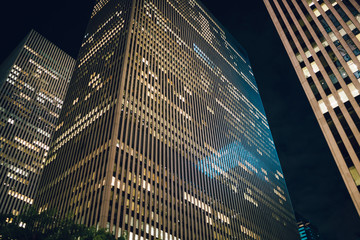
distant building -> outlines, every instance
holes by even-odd
[[[131,239],[146,239],[199,240],[222,239],[289,240],[298,239],[293,211],[284,178],[259,93],[247,54],[221,25],[197,0],[98,0],[95,6],[82,45],[48,158],[36,200],[40,209],[57,208],[63,213],[73,212],[75,220],[86,225],[104,227],[117,236],[127,230]]]
[[[51,139],[56,126],[71,75],[76,61],[35,31],[31,31],[23,41],[0,67],[0,184],[0,213],[9,213],[18,214],[24,206],[33,204],[34,196],[49,148]]]
[[[360,214],[360,106],[360,14],[360,2],[356,0],[304,0],[300,1],[280,0],[264,0],[266,6],[289,56],[307,96],[323,133],[350,195],[359,214]]]
[[[311,224],[309,220],[296,213],[295,215],[296,217],[298,229],[300,237],[300,240],[320,240],[320,235],[318,230],[317,227],[312,224]]]

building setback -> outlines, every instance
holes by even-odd
[[[351,197],[358,212],[360,214],[360,134],[360,109],[359,105],[360,101],[359,91],[360,65],[360,7],[358,1],[350,0],[337,1],[333,0],[326,0],[312,1],[264,0],[266,6],[294,67],[311,105]]]
[[[71,75],[76,61],[35,31],[31,31],[22,42],[4,62],[0,68],[0,196],[0,213],[9,213],[18,214],[25,206],[33,205],[34,197],[38,183],[49,148],[51,139],[56,126]]]
[[[127,231],[131,239],[288,239],[299,239],[291,205],[285,182],[251,67],[246,53],[198,1],[190,0],[99,0],[95,6],[79,54],[64,106],[45,167],[36,202],[41,211],[56,207],[61,213],[72,212],[77,222],[90,226],[107,227],[116,237]]]

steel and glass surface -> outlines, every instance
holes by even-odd
[[[117,236],[126,230],[132,239],[294,239],[298,236],[289,196],[254,77],[246,53],[198,1],[156,0],[101,0],[96,4],[82,45],[64,107],[46,165],[37,201],[42,210],[54,207],[64,212],[74,212],[76,220],[83,224],[105,227]]]
[[[321,240],[319,232],[316,226],[315,226],[307,219],[296,213],[295,213],[298,229],[300,237],[300,240]]]
[[[0,71],[0,190],[0,213],[9,213],[18,214],[24,206],[28,206],[33,204],[35,193],[38,183],[49,148],[51,139],[60,113],[75,62],[76,61],[35,31],[31,31],[19,46],[15,49],[11,55],[2,65]]]
[[[359,105],[360,101],[359,91],[360,87],[359,81],[360,77],[360,9],[359,2],[354,0],[344,0],[340,1],[330,0],[299,0],[295,1],[283,0],[264,0],[273,21],[286,49],[303,87],[311,105],[344,181],[357,210],[360,215],[360,131],[360,109]]]

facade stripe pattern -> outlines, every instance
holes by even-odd
[[[76,221],[83,224],[107,228],[117,237],[126,231],[132,239],[227,239],[234,237],[241,239],[296,239],[297,232],[289,196],[251,67],[246,53],[197,0],[144,0],[122,1],[97,1],[82,45],[56,134],[47,159],[44,174],[36,202],[41,209],[56,208],[64,212],[74,212]]]
[[[359,81],[360,77],[360,23],[359,6],[357,2],[352,0],[337,1],[329,0],[314,1],[276,0],[264,0],[265,4],[275,25],[303,87],[321,128],[358,213],[360,213],[360,145],[360,109],[359,105],[360,101],[359,91],[360,87]]]
[[[1,77],[0,96],[0,177],[1,184],[0,189],[0,212],[17,214],[25,207],[33,204],[38,184],[49,149],[51,140],[61,111],[63,102],[75,63],[72,58],[35,31],[31,31],[28,35],[7,60],[3,64],[4,73]]]

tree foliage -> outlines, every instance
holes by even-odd
[[[0,239],[3,240],[80,240],[115,240],[114,236],[112,235],[104,229],[97,230],[93,227],[88,228],[84,225],[74,223],[70,214],[64,218],[61,218],[57,215],[55,210],[49,210],[39,213],[37,212],[36,208],[29,208],[18,216],[7,214],[0,215]]]

